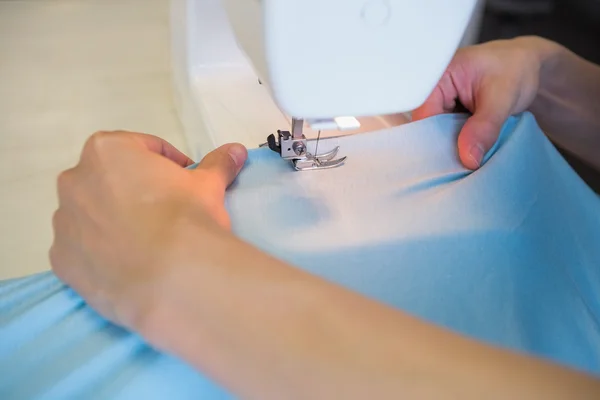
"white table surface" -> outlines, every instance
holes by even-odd
[[[51,218],[56,207],[55,180],[59,172],[74,165],[84,142],[89,135],[98,130],[124,129],[152,133],[164,138],[186,152],[184,139],[174,108],[171,91],[168,0],[0,0],[0,275],[0,279],[24,275],[50,269],[47,254],[52,239]]]

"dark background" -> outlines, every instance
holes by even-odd
[[[559,42],[581,56],[593,62],[600,64],[600,0],[487,0],[485,12],[482,23],[479,42],[484,42],[496,39],[506,39],[524,35],[538,35]],[[600,193],[600,173],[594,170],[580,161],[561,151],[565,157],[578,173],[593,189]]]

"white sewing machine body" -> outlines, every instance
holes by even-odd
[[[410,111],[421,104],[434,88],[458,46],[468,44],[478,27],[483,2],[476,0],[242,0],[172,0],[172,12],[174,73],[177,105],[192,156],[198,158],[221,144],[238,141],[250,148],[256,148],[278,129],[289,129],[291,117],[303,118],[309,121],[349,116],[359,117],[362,127],[354,132],[378,129],[407,121],[407,117],[398,113]],[[324,132],[323,136],[338,135],[338,130],[334,128]],[[310,138],[317,134],[307,127],[303,133]]]

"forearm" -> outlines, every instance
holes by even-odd
[[[212,254],[195,254],[213,265],[190,266],[179,271],[165,287],[160,306],[139,330],[153,344],[184,359],[243,398],[353,399],[376,398],[450,398],[465,399],[496,398],[538,398],[553,399],[598,398],[600,385],[590,378],[533,360],[484,346],[423,322],[286,265],[234,239],[225,237],[205,244]]]
[[[578,56],[562,46],[546,41],[540,40],[541,71],[539,92],[530,109],[534,114],[540,125],[552,140],[563,148],[600,170],[600,66],[591,63]]]

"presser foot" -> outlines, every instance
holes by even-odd
[[[294,168],[298,171],[329,169],[338,167],[344,164],[346,157],[336,158],[340,146],[326,153],[313,155],[307,151],[307,140],[302,132],[303,122],[301,119],[292,119],[292,132],[279,130],[277,132],[277,137],[273,134],[269,135],[265,144],[272,150],[278,153],[282,158],[291,162]]]
[[[310,170],[323,169],[327,169],[334,168],[340,166],[345,162],[346,158],[345,156],[334,160],[339,150],[339,146],[333,150],[327,153],[322,154],[318,155],[313,155],[308,152],[305,158],[295,159],[291,161],[295,169],[299,171]]]

